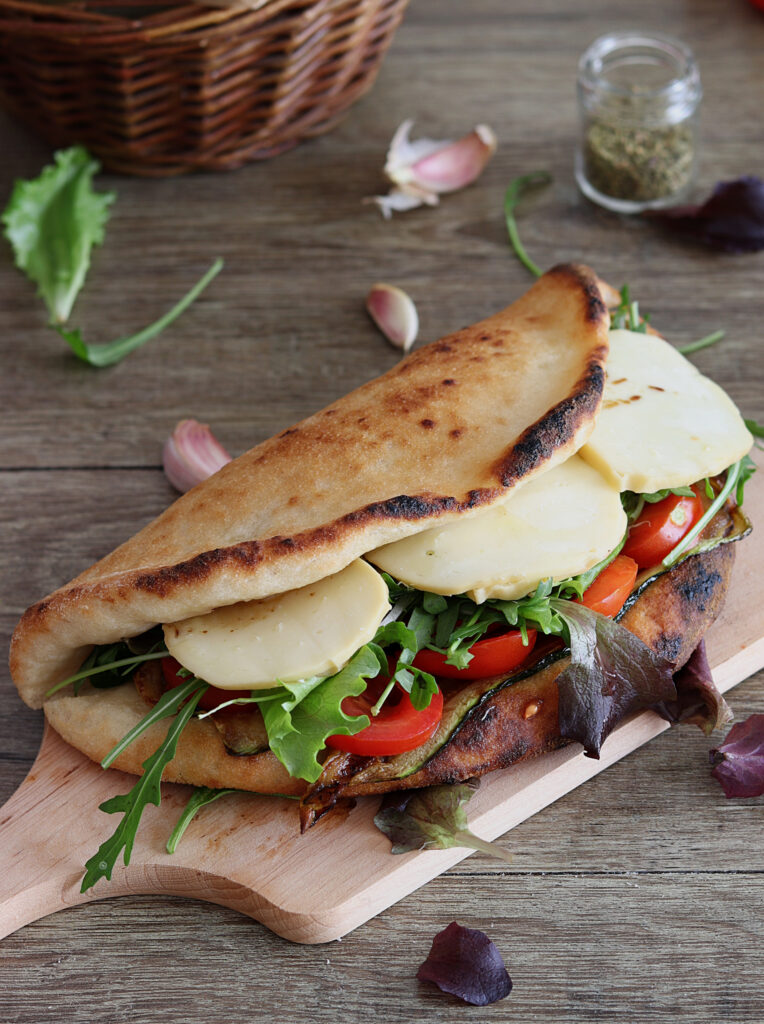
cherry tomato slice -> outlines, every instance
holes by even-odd
[[[332,748],[366,756],[384,756],[402,753],[412,750],[426,742],[434,733],[442,717],[443,697],[439,689],[433,696],[428,706],[419,712],[413,705],[408,694],[397,686],[376,717],[370,715],[370,709],[381,692],[381,685],[369,685],[365,692],[357,697],[348,697],[343,700],[342,707],[346,714],[355,715],[368,714],[372,723],[355,735],[334,735],[327,738],[326,745]]]
[[[415,666],[434,675],[446,678],[469,679],[486,678],[511,671],[520,665],[530,654],[536,642],[537,634],[535,630],[529,629],[527,633],[528,644],[524,646],[521,631],[512,629],[505,633],[476,641],[469,650],[473,656],[468,666],[462,670],[446,663],[446,656],[438,652],[424,649],[417,654],[414,660]]]
[[[623,554],[633,558],[641,569],[650,568],[659,564],[698,521],[703,515],[703,504],[697,494],[691,496],[670,495],[661,501],[654,504],[646,504],[638,518],[630,528],[628,537],[623,549]]]
[[[197,705],[207,710],[211,710],[223,703],[234,699],[241,694],[248,696],[250,691],[230,691],[215,687],[211,686],[203,693]],[[182,667],[178,661],[170,656],[161,659],[161,666],[165,682],[168,687],[173,688],[183,684],[189,680],[177,674]]]
[[[608,617],[613,617],[619,612],[633,589],[639,567],[633,558],[619,554],[599,575],[583,595],[579,603]]]

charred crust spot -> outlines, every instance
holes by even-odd
[[[480,336],[480,340],[484,342],[490,341],[491,340],[491,336],[489,334],[485,333]]]
[[[673,665],[677,663],[681,653],[683,645],[683,638],[680,634],[673,633],[661,632],[650,645],[656,654],[664,658]]]
[[[442,385],[447,387],[454,386],[456,383],[455,379],[451,378],[447,378],[442,381]]]
[[[585,375],[580,382],[575,393],[556,406],[523,433],[509,455],[496,464],[496,473],[503,486],[508,487],[531,472],[544,462],[550,451],[554,451],[574,436],[581,422],[595,411],[604,382],[604,370],[595,357]]]
[[[289,428],[281,432],[277,437],[282,438],[298,433],[300,428],[294,427],[293,428]]]
[[[38,616],[43,617],[50,606],[50,601],[46,600],[43,600],[31,606],[26,613],[26,615],[36,617]]]
[[[678,590],[684,600],[693,607],[705,612],[707,606],[713,599],[717,589],[723,582],[720,573],[716,571],[706,571],[702,562],[697,560],[693,567],[695,571],[687,578],[678,583]]]
[[[580,265],[572,264],[561,264],[552,268],[549,272],[556,275],[566,277],[576,283],[582,291],[585,305],[585,319],[591,323],[596,323],[608,320],[609,314],[600,294],[596,279],[588,269]]]
[[[424,418],[420,421],[420,425],[424,428],[429,430],[435,427],[435,423],[432,419],[428,418]]]
[[[161,597],[168,595],[176,586],[200,581],[206,578],[217,568],[227,563],[236,563],[248,567],[254,567],[262,559],[262,545],[257,542],[247,542],[227,548],[219,548],[199,554],[193,558],[175,565],[160,568],[154,571],[141,573],[134,580],[135,587]]]
[[[485,489],[474,489],[469,492],[467,501],[464,507],[469,508],[473,508],[483,504],[492,496],[492,492]]]
[[[435,345],[434,350],[439,353],[449,353],[453,351],[453,346],[446,341],[442,341]]]
[[[292,538],[281,538],[279,542],[282,547],[289,548],[295,548],[295,543]]]
[[[327,416],[336,415],[337,410],[335,409],[330,409],[332,408],[324,410],[324,415]]]
[[[361,510],[349,514],[343,518],[342,522],[353,523],[362,522],[368,519],[405,519],[414,520],[426,517],[444,511],[456,510],[460,507],[453,497],[426,499],[422,497],[405,495],[399,495],[384,501],[370,505]]]
[[[455,439],[459,438],[462,434],[463,430],[459,428],[453,428],[449,433],[450,437]]]

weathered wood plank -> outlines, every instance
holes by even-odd
[[[764,897],[761,873],[723,874],[700,871],[686,874],[581,875],[566,873],[462,877],[448,873],[339,942],[317,947],[295,947],[227,909],[170,899],[129,897],[60,913],[3,940],[4,973],[19,980],[4,990],[6,1020],[58,1024],[64,1007],[70,1024],[154,1023],[159,1017],[168,1024],[211,1024],[246,1013],[249,1020],[311,1020],[319,1024],[353,1021],[370,1012],[388,1024],[416,1021],[461,1022],[468,1018],[501,1022],[531,1020],[570,1024],[599,1021],[682,1022],[689,1024],[759,1024],[764,1014],[764,997],[760,986],[762,923],[756,909]],[[501,949],[515,986],[507,1000],[482,1010],[470,1008],[415,980],[416,969],[427,954],[433,934],[452,920],[486,930]]]
[[[560,4],[551,0],[472,0],[470,5],[414,0],[375,89],[333,134],[278,160],[230,174],[155,183],[114,179],[121,198],[76,314],[92,337],[109,337],[147,322],[189,286],[218,252],[228,258],[225,272],[171,333],[115,369],[98,373],[69,360],[4,250],[0,262],[0,467],[157,466],[162,440],[177,418],[190,414],[212,423],[230,449],[237,452],[389,366],[396,356],[366,323],[360,301],[372,280],[389,279],[408,288],[419,304],[424,341],[494,309],[527,287],[527,276],[507,253],[499,202],[508,179],[540,165],[554,171],[555,186],[521,211],[523,237],[540,264],[583,257],[629,283],[657,324],[679,343],[723,325],[729,338],[694,358],[732,393],[747,413],[764,420],[764,370],[760,341],[762,256],[726,257],[683,246],[639,221],[616,218],[579,200],[571,180],[575,62],[587,43],[604,29],[657,24],[694,45],[704,78],[704,145],[699,196],[717,180],[757,170],[760,159],[764,19],[746,4],[642,2],[636,19],[632,0]],[[221,1019],[357,1020],[372,1007],[383,1020],[537,1019],[569,1024],[603,1020],[757,1024],[764,1018],[761,990],[760,802],[724,801],[706,770],[708,742],[698,732],[667,733],[512,833],[513,875],[476,856],[336,945],[316,949],[291,947],[248,920],[220,908],[175,900],[129,898],[62,913],[5,940],[1,1018],[17,1022]],[[7,638],[18,611],[154,515],[170,497],[158,472],[131,475],[41,474],[38,481],[0,478],[1,633]],[[439,210],[418,212],[385,224],[358,200],[379,188],[384,150],[394,127],[410,115],[427,134],[454,134],[483,119],[495,127],[503,145],[478,186],[447,199]],[[517,987],[506,1003],[475,1013],[418,986],[412,975],[434,932],[453,917],[491,932],[507,956]],[[0,800],[16,786],[37,747],[40,718],[17,703],[5,672],[0,680]],[[46,160],[46,148],[0,117],[0,194],[15,176],[34,174]],[[761,675],[731,695],[739,718],[763,707]],[[712,835],[715,865],[696,863]],[[688,867],[718,870],[720,874],[683,874]],[[642,866],[658,874],[631,877]]]

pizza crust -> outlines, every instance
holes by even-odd
[[[505,497],[514,487],[569,457],[590,435],[601,401],[610,320],[593,273],[586,267],[567,265],[551,269],[518,301],[496,315],[413,352],[390,371],[239,457],[188,493],[126,543],[71,582],[27,610],[13,634],[10,671],[22,697],[32,707],[41,707],[48,689],[78,669],[91,647],[138,635],[158,623],[177,621],[231,603],[265,597],[303,586],[337,572],[361,554],[436,524],[471,515]]]

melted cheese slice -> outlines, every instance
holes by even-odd
[[[316,583],[266,599],[239,603],[219,608],[207,614],[163,626],[168,650],[183,666],[212,685],[225,689],[254,689],[272,687],[276,680],[292,681],[319,675],[330,675],[339,670],[359,648],[372,639],[389,606],[387,587],[379,574],[365,562],[357,559],[341,571]]]
[[[741,458],[751,447],[752,439],[735,405],[719,386],[704,376],[670,344],[657,336],[617,329],[610,332],[610,348],[602,407],[593,432],[579,454],[613,481],[622,490],[651,493],[664,488],[682,486],[719,473]]]
[[[413,587],[443,595],[466,593],[479,604],[490,598],[515,599],[532,592],[541,580],[551,577],[558,581],[588,570],[613,550],[624,534],[627,521],[622,508],[618,488],[575,455],[562,464],[529,482],[503,503],[463,521],[428,530],[379,548],[366,556],[373,564]]]

